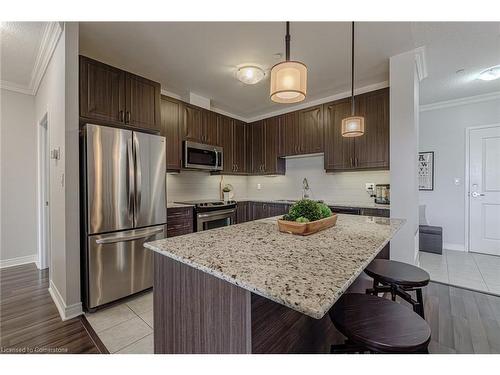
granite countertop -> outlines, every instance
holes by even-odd
[[[403,224],[405,220],[349,215],[338,215],[337,226],[306,237],[278,232],[276,218],[269,218],[146,243],[145,247],[176,260],[317,319],[322,318],[336,301],[393,236]]]
[[[179,208],[190,207],[194,207],[194,205],[187,204],[183,204],[171,202],[168,202],[167,205],[167,209],[170,208]]]
[[[390,204],[377,204],[373,202],[367,202],[369,203],[364,202],[348,201],[337,201],[323,200],[323,202],[329,206],[345,207],[350,208],[364,208],[383,209],[390,210]],[[297,200],[288,200],[284,199],[280,200],[276,199],[256,199],[247,198],[243,199],[234,199],[238,202],[245,202],[247,201],[252,202],[279,203],[285,204],[289,204],[294,202]]]

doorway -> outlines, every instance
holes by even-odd
[[[467,161],[468,191],[467,196],[469,236],[468,243],[469,251],[472,252],[500,256],[500,125],[495,125],[468,129],[468,153]]]
[[[38,125],[38,211],[38,261],[37,265],[39,269],[44,269],[49,267],[50,261],[50,227],[49,222],[50,218],[49,207],[49,159],[49,138],[48,134],[49,130],[48,117],[46,113]]]

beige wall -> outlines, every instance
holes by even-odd
[[[37,197],[37,125],[35,121],[35,101],[33,96],[0,89],[0,125],[1,155],[0,159],[1,199],[0,260],[3,264],[7,264],[6,260],[30,256],[36,257],[37,251],[37,211],[36,207]]]

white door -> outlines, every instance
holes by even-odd
[[[485,128],[471,129],[469,139],[469,213],[470,251],[475,252],[491,254],[500,256],[500,126]]]

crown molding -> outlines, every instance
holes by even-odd
[[[421,81],[427,77],[428,75],[427,67],[426,50],[425,46],[421,46],[423,47],[419,47],[414,50],[415,58],[415,62],[419,81]]]
[[[351,91],[346,91],[337,94],[325,97],[283,109],[252,117],[246,119],[246,122],[252,122],[280,115],[291,112],[334,101],[349,97],[351,96]],[[389,87],[389,81],[384,81],[379,83],[369,85],[356,89],[355,90],[355,95],[357,95],[372,91]]]
[[[476,103],[493,100],[500,99],[500,91],[496,91],[496,92],[466,97],[444,101],[437,102],[429,104],[421,105],[420,108],[420,112],[435,110],[452,107]]]
[[[41,82],[63,30],[64,24],[61,22],[48,22],[45,26],[33,68],[31,73],[29,85],[20,85],[13,82],[2,80],[0,83],[0,88],[28,95],[36,95]]]

